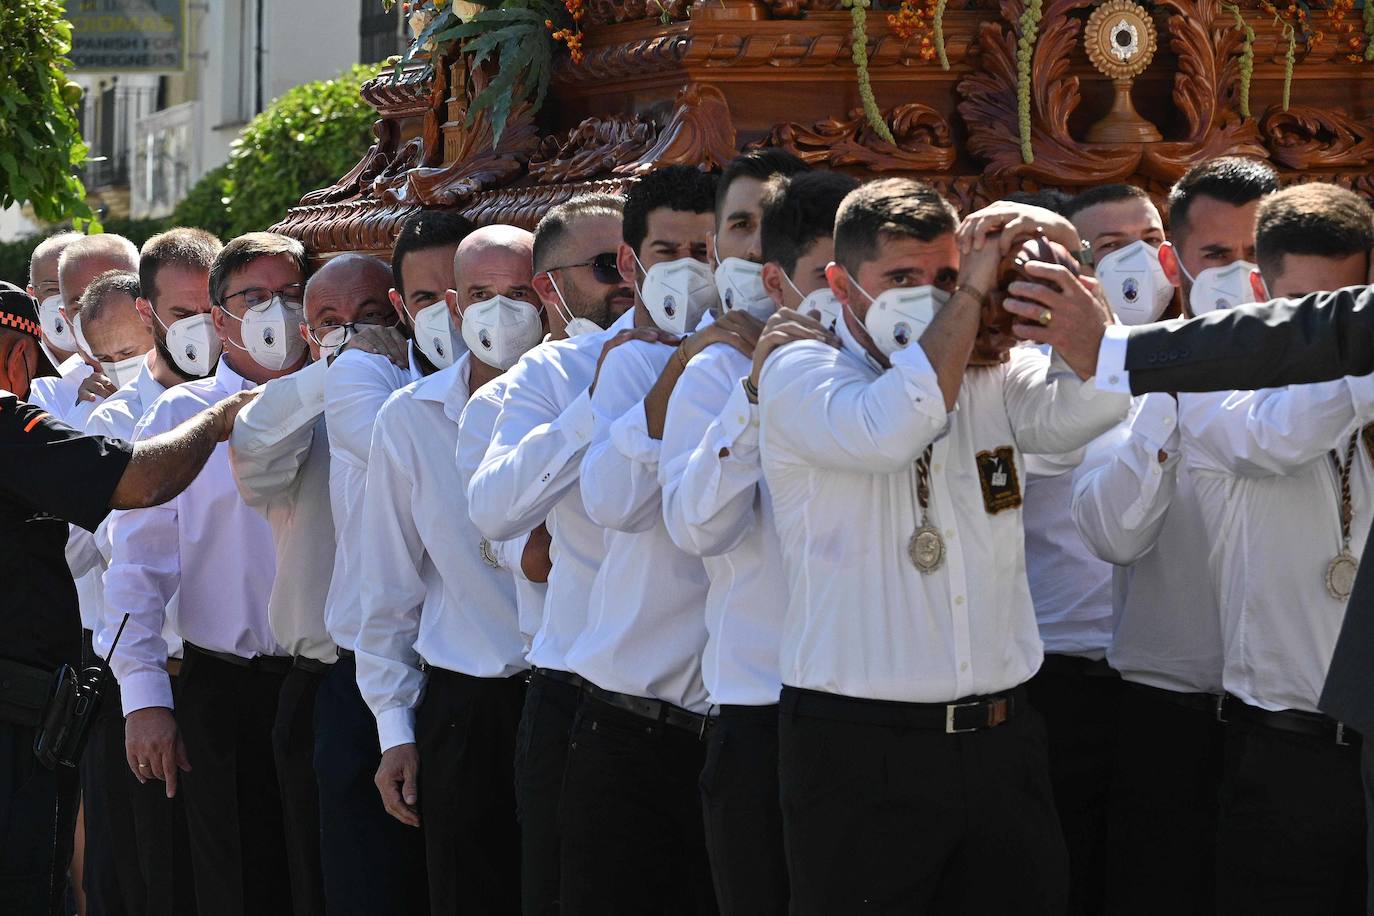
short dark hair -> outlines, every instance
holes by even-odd
[[[300,241],[278,233],[268,232],[251,232],[233,239],[219,251],[211,266],[209,276],[209,290],[212,304],[223,308],[224,296],[230,274],[242,269],[260,258],[280,256],[286,256],[294,262],[301,274],[303,283],[308,279],[310,271],[306,249]]]
[[[132,271],[120,270],[109,270],[99,275],[87,288],[81,298],[81,319],[83,326],[88,326],[91,322],[99,320],[111,306],[111,301],[115,296],[122,295],[134,300],[141,296],[140,276]]]
[[[159,271],[165,266],[178,266],[190,269],[209,271],[216,257],[223,248],[222,242],[214,235],[204,230],[195,228],[175,228],[149,238],[142,247],[139,260],[138,276],[141,287],[150,301],[157,297],[156,277]]]
[[[1305,255],[1334,258],[1369,252],[1374,246],[1374,212],[1367,201],[1358,194],[1336,185],[1327,183],[1311,183],[1289,187],[1266,198],[1259,207],[1256,224],[1256,258],[1263,274],[1281,274],[1284,255]]]
[[[718,181],[717,176],[687,165],[671,165],[648,174],[634,183],[629,189],[624,207],[623,240],[638,255],[648,232],[648,216],[653,210],[660,209],[697,213],[714,212],[715,192]]]
[[[817,239],[831,237],[834,232],[836,214],[843,199],[860,184],[857,180],[841,173],[829,171],[814,171],[792,176],[774,175],[765,186],[762,202],[761,241],[761,255],[764,262],[776,262],[789,276],[795,271],[798,260]]]
[[[475,228],[471,220],[457,212],[440,210],[421,210],[406,218],[401,226],[394,244],[391,263],[393,281],[399,294],[404,298],[405,292],[402,268],[404,259],[409,253],[441,247],[455,246],[463,241]]]
[[[1168,198],[1170,234],[1181,235],[1185,230],[1191,208],[1198,197],[1209,197],[1239,207],[1272,193],[1278,189],[1277,173],[1265,163],[1243,157],[1229,156],[1210,159],[1188,170],[1171,188]]]
[[[626,200],[618,195],[606,193],[591,193],[577,196],[549,210],[540,220],[534,231],[533,252],[532,257],[534,274],[538,274],[551,269],[550,261],[557,256],[572,224],[583,218],[610,217],[622,220]]]
[[[1094,206],[1133,200],[1140,200],[1153,203],[1148,193],[1138,186],[1124,183],[1110,183],[1085,189],[1072,197],[1061,212],[1066,218],[1071,219],[1082,211]]]
[[[1062,190],[1051,188],[1043,188],[1036,191],[1019,191],[1008,194],[1002,199],[1008,202],[1034,206],[1049,210],[1054,213],[1063,215],[1071,200],[1071,196]]]
[[[959,216],[953,206],[928,185],[911,179],[889,178],[863,184],[846,196],[837,211],[834,235],[836,261],[852,272],[875,256],[881,236],[911,237],[923,241],[930,241],[956,230]]]
[[[736,179],[748,177],[764,182],[774,175],[790,176],[812,170],[808,164],[790,152],[776,147],[768,147],[744,152],[730,161],[722,171],[716,187],[715,206],[718,221],[723,215],[724,201],[730,187]]]

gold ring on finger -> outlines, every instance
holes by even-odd
[[[1053,313],[1050,309],[1044,309],[1038,319],[1039,322],[1042,326],[1047,327],[1051,324]]]

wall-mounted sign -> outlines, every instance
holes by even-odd
[[[76,71],[157,72],[181,71],[185,68],[186,0],[68,0],[66,14],[72,25],[73,46],[69,55]]]

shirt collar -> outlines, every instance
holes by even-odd
[[[148,408],[161,394],[165,392],[166,388],[152,376],[146,358],[134,381],[133,386],[141,404]]]
[[[256,384],[243,377],[230,366],[226,356],[222,355],[217,366],[215,377],[216,385],[226,391],[232,393],[256,387]]]
[[[417,350],[415,343],[412,339],[408,344],[408,364],[411,382],[423,379],[424,374],[416,358]]]
[[[857,358],[878,373],[885,372],[884,368],[853,335],[846,320],[843,306],[841,313],[835,323],[835,331],[841,340],[842,350]]]
[[[471,353],[465,352],[449,367],[432,374],[414,383],[412,396],[419,400],[424,400],[442,404],[446,415],[456,422],[460,417],[469,397],[467,382]]]

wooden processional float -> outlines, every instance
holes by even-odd
[[[469,113],[472,99],[500,73],[491,58],[475,69],[455,47],[431,62],[420,56],[364,85],[362,98],[377,111],[376,142],[357,165],[330,187],[311,192],[273,228],[303,240],[321,258],[349,250],[386,254],[402,220],[417,208],[457,209],[479,224],[510,223],[531,228],[549,207],[589,190],[621,190],[638,175],[670,163],[716,168],[747,147],[779,146],[816,165],[864,176],[913,176],[933,184],[965,212],[1013,191],[1131,181],[1161,200],[1171,183],[1196,162],[1232,153],[1268,160],[1288,182],[1323,179],[1374,196],[1374,64],[1364,60],[1365,33],[1352,26],[1332,37],[1293,32],[1262,0],[1226,4],[1213,0],[1026,0],[939,0],[938,30],[926,10],[915,16],[926,31],[912,34],[909,7],[854,12],[831,0],[674,0],[586,0],[577,64],[565,52],[554,59],[547,96],[538,110],[516,101],[494,147],[491,107]],[[860,22],[872,103],[865,113],[854,39]],[[1322,25],[1312,12],[1308,29]]]

